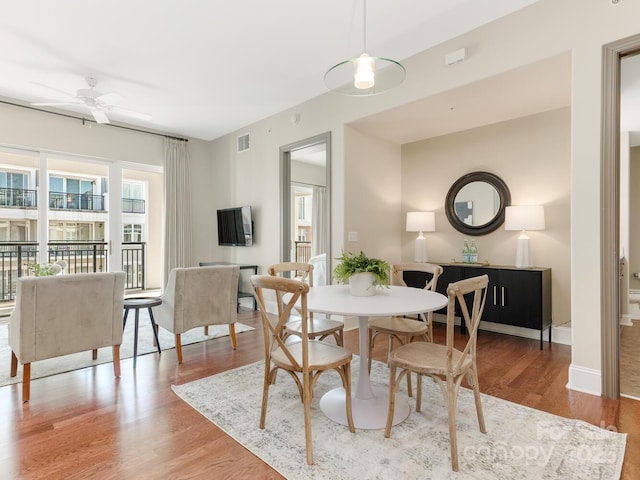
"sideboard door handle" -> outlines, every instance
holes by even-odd
[[[493,286],[493,304],[496,305],[497,305],[497,287],[495,286]]]
[[[505,307],[505,288],[503,285],[501,288],[501,299],[502,301],[501,306]]]

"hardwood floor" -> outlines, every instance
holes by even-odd
[[[171,384],[181,384],[262,359],[262,332],[258,330],[238,335],[238,350],[232,351],[228,337],[183,347],[184,365],[178,366],[174,349],[139,357],[134,372],[131,359],[122,360],[122,378],[114,379],[111,363],[32,381],[30,403],[22,405],[20,398],[20,384],[0,388],[0,479],[198,479],[202,478],[239,479],[282,479],[277,473],[178,398],[171,390]],[[634,454],[640,447],[640,402],[627,399],[616,401],[570,391],[565,388],[570,357],[570,347],[555,344],[540,352],[537,341],[482,331],[479,340],[480,387],[484,393],[559,415],[578,419],[629,433],[622,479],[629,480],[640,478],[640,459]],[[358,350],[357,331],[345,332],[345,345],[354,351]],[[241,312],[239,321],[258,327],[259,317],[252,312]],[[373,356],[381,361],[386,353],[386,341],[379,341]],[[444,326],[436,324],[434,330],[436,341],[443,342]]]

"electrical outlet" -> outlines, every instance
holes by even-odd
[[[358,240],[358,232],[348,232],[348,241],[351,242],[357,242]]]

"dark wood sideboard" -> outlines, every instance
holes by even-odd
[[[551,287],[551,269],[538,267],[524,268],[476,264],[450,263],[437,263],[443,267],[443,273],[438,280],[437,291],[445,295],[448,284],[467,278],[487,274],[489,278],[489,285],[482,320],[495,323],[540,330],[540,349],[543,349],[543,334],[545,329],[549,329],[549,342],[551,343],[552,310]],[[409,286],[423,286],[427,275],[420,272],[405,272],[404,279]],[[455,314],[460,315],[458,305]],[[445,308],[438,313],[447,313]],[[460,330],[465,330],[463,325]]]

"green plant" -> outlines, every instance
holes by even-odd
[[[374,278],[374,285],[385,286],[389,285],[389,276],[390,266],[386,261],[376,258],[368,258],[362,251],[357,255],[343,251],[340,257],[335,259],[342,261],[333,270],[333,277],[340,283],[348,283],[349,277],[356,273],[368,272],[373,274]]]
[[[27,267],[30,273],[34,276],[40,277],[41,276],[47,276],[56,275],[62,273],[67,264],[64,260],[60,260],[52,264],[28,264]]]

